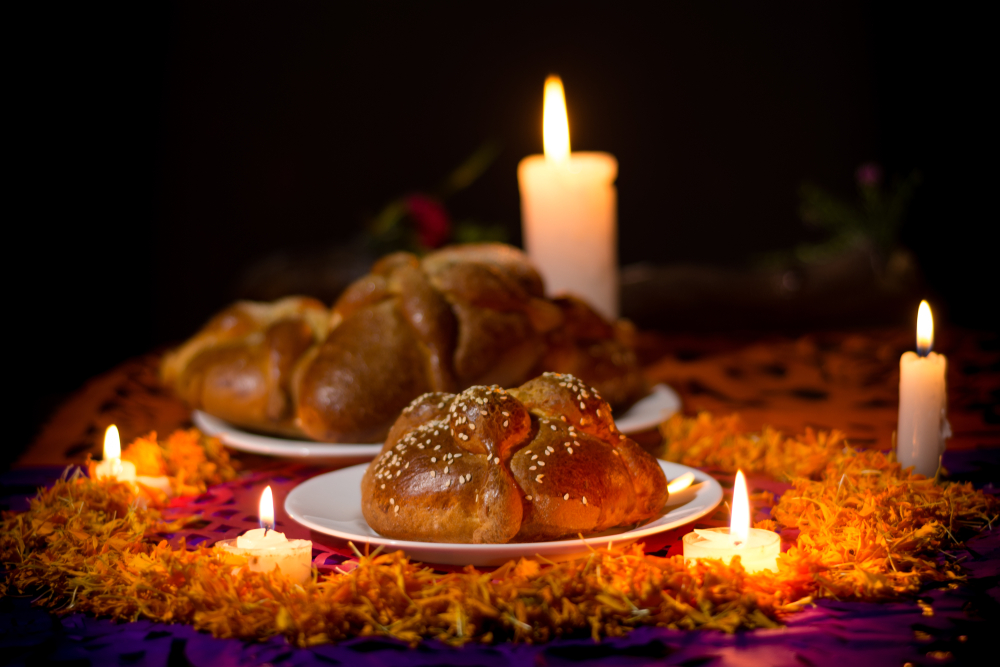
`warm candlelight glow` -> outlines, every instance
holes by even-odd
[[[896,444],[897,459],[905,467],[912,466],[915,473],[934,478],[940,466],[940,460],[946,446],[945,440],[952,435],[946,415],[947,409],[947,389],[946,384],[947,360],[945,356],[931,351],[934,340],[934,325],[931,311],[927,301],[921,301],[918,311],[917,324],[917,352],[906,351],[900,359],[899,411]]]
[[[690,472],[686,472],[669,483],[668,488],[669,494],[673,495],[689,487],[694,482],[694,474]]]
[[[301,583],[309,580],[312,575],[312,542],[308,540],[293,539],[289,540],[284,533],[275,530],[275,526],[272,489],[268,485],[261,495],[259,507],[259,518],[260,528],[250,530],[234,539],[222,540],[216,543],[216,547],[225,551],[246,557],[248,570],[262,572],[269,572],[277,568],[293,579]]]
[[[123,470],[121,459],[121,454],[120,435],[116,425],[112,424],[106,430],[104,441],[104,453],[103,460],[107,466],[107,472],[113,477],[120,478]]]
[[[568,160],[570,153],[570,144],[568,122],[564,91],[561,80],[558,76],[552,75],[546,79],[544,90],[543,121],[543,136],[544,154],[548,160],[563,161]]]
[[[767,569],[777,571],[777,562],[781,549],[780,537],[777,533],[763,529],[750,527],[750,510],[748,493],[744,474],[739,470],[734,481],[731,523],[729,528],[722,527],[706,529],[696,529],[683,537],[683,551],[685,560],[694,561],[705,558],[720,559],[729,564],[738,556],[747,573],[752,573]]]
[[[103,452],[103,460],[94,467],[93,474],[95,478],[112,478],[125,482],[136,482],[136,469],[134,463],[121,460],[121,447],[119,431],[115,425],[110,425],[105,433]]]
[[[120,436],[116,425],[112,424],[106,430],[103,448],[103,460],[108,461],[112,459],[119,459],[121,455]]]
[[[750,529],[750,515],[748,493],[744,475],[739,469],[734,482],[733,501],[730,531],[730,535],[734,546],[740,546],[747,543]]]
[[[274,530],[275,523],[274,519],[273,498],[271,487],[267,486],[261,496],[259,507],[259,520],[261,528],[268,530]]]
[[[929,305],[926,300],[922,300],[918,308],[917,329],[917,346],[918,354],[922,357],[926,357],[931,350],[933,345],[933,317]]]
[[[606,318],[616,320],[619,312],[619,283],[617,253],[617,194],[614,184],[617,173],[617,161],[610,154],[597,152],[571,152],[565,96],[561,80],[556,76],[549,76],[545,83],[543,109],[543,133],[544,155],[527,156],[518,165],[518,180],[521,197],[524,247],[545,281],[546,292],[550,294],[571,293],[584,299]]]

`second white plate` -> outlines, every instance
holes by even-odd
[[[234,449],[247,452],[274,456],[291,459],[306,459],[311,462],[315,460],[360,461],[369,460],[377,456],[382,447],[382,443],[369,444],[333,443],[324,443],[251,433],[243,430],[225,421],[196,409],[191,417],[197,427],[207,434],[219,437],[223,443]]]
[[[579,539],[529,543],[489,544],[452,544],[396,540],[380,536],[367,523],[361,510],[361,480],[368,464],[357,465],[313,477],[294,488],[286,498],[284,506],[287,513],[297,522],[313,530],[353,542],[358,548],[383,546],[389,551],[402,550],[415,559],[435,564],[484,566],[497,565],[521,557],[542,556],[551,560],[565,560],[587,552],[589,548],[615,544],[628,544],[647,536],[682,526],[708,514],[721,502],[723,495],[722,487],[714,478],[699,470],[660,460],[659,463],[670,481],[689,471],[695,475],[694,485],[671,496],[659,517],[640,526],[613,529]]]
[[[627,435],[653,428],[667,419],[680,410],[681,402],[679,395],[671,388],[664,384],[657,384],[651,390],[649,394],[634,404],[620,415],[615,416],[615,423],[619,430]]]
[[[314,462],[323,461],[334,461],[341,463],[373,459],[379,452],[383,443],[325,443],[252,433],[202,411],[194,410],[192,418],[196,426],[207,434],[219,437],[224,443],[234,449],[253,453]],[[649,394],[615,419],[618,429],[627,435],[649,429],[664,421],[680,409],[680,399],[676,392],[665,384],[655,385]]]

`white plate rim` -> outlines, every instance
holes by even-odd
[[[582,552],[590,548],[619,543],[629,543],[688,524],[711,513],[723,500],[723,490],[718,481],[703,471],[679,464],[656,459],[670,481],[687,472],[695,474],[694,488],[675,494],[682,498],[687,494],[694,494],[691,499],[675,507],[659,518],[641,526],[614,534],[601,534],[594,536],[546,542],[493,544],[464,544],[421,542],[394,539],[339,530],[313,520],[321,518],[302,506],[304,497],[318,485],[329,485],[344,489],[344,482],[356,477],[357,489],[356,501],[360,515],[360,479],[368,464],[361,464],[329,472],[309,479],[296,486],[285,498],[284,511],[296,522],[317,532],[353,542],[359,548],[366,544],[372,547],[382,546],[390,550],[402,550],[417,559],[433,563],[453,565],[490,565],[521,557],[542,556],[555,557]],[[686,513],[670,518],[675,512],[700,499],[701,505]],[[675,504],[668,501],[667,509]]]
[[[621,432],[628,435],[652,428],[663,422],[680,410],[681,400],[677,392],[666,384],[660,383],[653,386],[648,394],[634,404],[620,416],[615,418],[616,425]]]
[[[219,437],[225,444],[234,449],[252,453],[299,459],[335,459],[364,457],[373,458],[379,454],[383,443],[362,444],[342,443],[325,443],[288,439],[250,433],[232,425],[223,420],[196,409],[192,413],[192,419],[196,426],[206,434]]]
[[[219,418],[199,410],[193,410],[192,419],[196,426],[206,434],[219,437],[224,443],[234,449],[251,453],[294,459],[356,459],[360,457],[374,458],[381,451],[382,443],[331,443],[317,442],[250,433]],[[651,428],[664,421],[680,409],[680,398],[674,390],[665,384],[656,384],[648,394],[615,420],[620,432],[631,434]]]

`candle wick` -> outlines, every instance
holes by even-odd
[[[265,524],[264,529],[264,538],[266,538],[269,528]]]

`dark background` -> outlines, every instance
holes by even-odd
[[[43,9],[8,26],[24,43],[14,59],[7,105],[17,119],[7,134],[17,146],[6,249],[17,337],[14,367],[19,389],[17,443],[24,445],[52,406],[88,378],[131,356],[184,338],[234,297],[241,273],[276,249],[304,250],[345,242],[389,199],[431,187],[486,140],[498,141],[503,152],[482,179],[447,203],[453,216],[504,224],[515,243],[520,238],[516,162],[540,150],[541,90],[546,74],[558,71],[567,87],[573,150],[604,150],[619,158],[620,261],[745,266],[754,255],[809,240],[797,213],[799,185],[808,180],[850,197],[858,164],[877,160],[890,178],[920,170],[923,180],[902,232],[902,243],[917,257],[925,290],[943,326],[995,327],[996,280],[986,231],[997,223],[992,203],[995,102],[986,102],[996,79],[984,18],[962,8],[848,2],[672,3],[655,10],[632,3],[557,3],[403,7],[387,3],[283,3],[273,6],[231,3]]]

